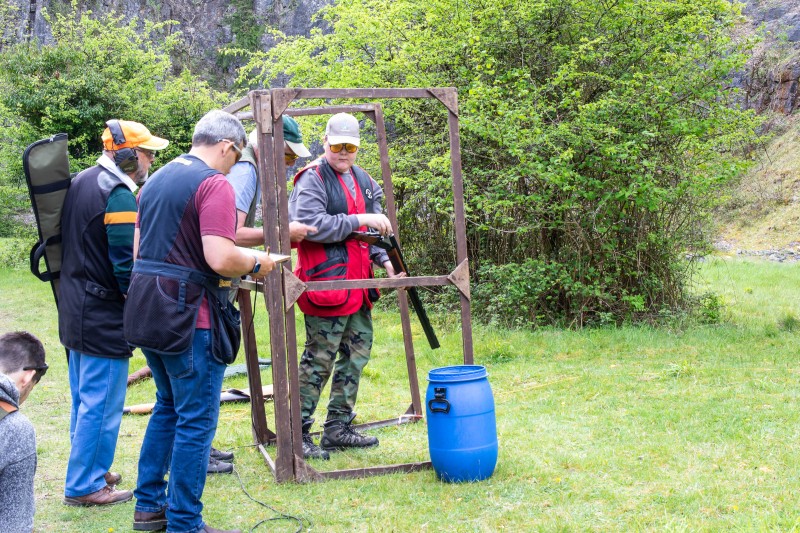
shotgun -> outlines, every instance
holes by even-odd
[[[364,232],[352,232],[349,237],[378,247],[386,251],[396,273],[403,272],[410,277],[411,275],[408,270],[398,243],[394,235],[386,237],[380,235],[377,231],[372,230]],[[432,349],[438,349],[440,345],[418,293],[417,288],[412,286],[406,289],[413,307],[419,319],[427,339]]]

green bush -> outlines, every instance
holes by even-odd
[[[7,238],[0,237],[0,266],[8,268],[19,269],[25,269],[29,268],[29,262],[30,250],[37,239]]]
[[[720,296],[712,292],[707,292],[696,297],[697,304],[695,307],[697,317],[700,322],[706,324],[718,324],[722,316],[722,312],[724,305]]]
[[[36,240],[37,232],[27,189],[21,187],[0,185],[0,238],[20,238]]]
[[[567,278],[562,265],[530,259],[523,264],[487,265],[482,266],[477,275],[479,282],[475,283],[472,296],[472,307],[474,316],[489,323],[505,326],[515,327],[539,325],[553,322],[555,317],[549,315],[555,306],[554,299],[558,299]]]
[[[254,54],[242,73],[244,80],[265,84],[289,76],[291,85],[301,87],[457,87],[469,250],[481,297],[504,311],[486,311],[486,318],[520,323],[559,322],[578,325],[651,317],[686,304],[686,284],[691,267],[681,257],[706,246],[708,216],[724,185],[748,164],[741,151],[757,138],[758,117],[737,107],[729,76],[743,67],[751,42],[732,38],[741,15],[740,4],[722,0],[625,0],[610,3],[587,0],[496,1],[488,3],[469,0],[340,0],[319,14],[329,31],[313,30],[309,36],[275,36],[283,42],[267,52]],[[455,266],[446,114],[435,100],[394,100],[383,102],[390,138],[390,153],[403,243],[408,253],[425,260],[424,273],[447,273]],[[492,285],[493,276],[510,282]],[[543,279],[525,280],[525,272]]]
[[[608,281],[604,284],[583,272],[571,269],[568,264],[529,259],[522,263],[510,263],[502,265],[485,264],[479,269],[475,278],[472,301],[473,314],[482,321],[507,327],[524,327],[554,324],[571,327],[613,324],[642,319],[659,320],[659,315],[646,307],[646,282],[637,287],[640,292],[617,293],[620,287]]]

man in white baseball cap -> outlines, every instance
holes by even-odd
[[[331,117],[327,123],[325,132],[326,142],[331,145],[337,145],[343,143],[349,143],[359,147],[360,145],[360,129],[357,119],[352,115],[345,113],[340,113]]]
[[[382,212],[381,201],[383,193],[377,182],[364,170],[354,164],[360,144],[359,123],[353,115],[339,113],[331,117],[326,126],[323,156],[311,163],[295,176],[289,207],[290,220],[316,227],[317,231],[298,243],[298,261],[295,273],[302,281],[373,278],[373,263],[384,267],[390,277],[397,277],[385,251],[347,237],[353,232],[373,228],[385,235],[392,232],[390,221]],[[297,302],[304,315],[307,339],[299,366],[299,375],[304,457],[329,459],[329,450],[378,446],[378,439],[355,431],[352,424],[360,377],[370,358],[373,335],[371,311],[377,292],[362,289],[305,292]],[[321,391],[333,375],[323,435],[318,446],[312,440],[310,430]]]

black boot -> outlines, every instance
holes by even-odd
[[[364,435],[358,432],[353,428],[351,424],[356,414],[352,414],[349,421],[335,420],[329,420],[325,422],[323,435],[320,441],[320,445],[323,450],[342,450],[346,448],[362,448],[378,446],[379,442],[376,437]]]
[[[207,473],[210,474],[229,474],[233,472],[234,466],[233,464],[218,460],[212,457],[209,457],[209,461],[207,467]]]
[[[313,440],[310,434],[310,429],[315,419],[305,419],[302,424],[302,438],[303,442],[302,446],[304,459],[309,459],[309,458],[329,460],[329,453],[323,450],[313,442]]]
[[[217,449],[212,446],[211,448],[210,457],[215,459],[219,461],[229,462],[233,462],[234,458],[234,452],[228,452],[222,451]]]

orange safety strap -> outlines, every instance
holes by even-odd
[[[18,410],[18,408],[4,401],[0,401],[0,421],[6,416]]]

